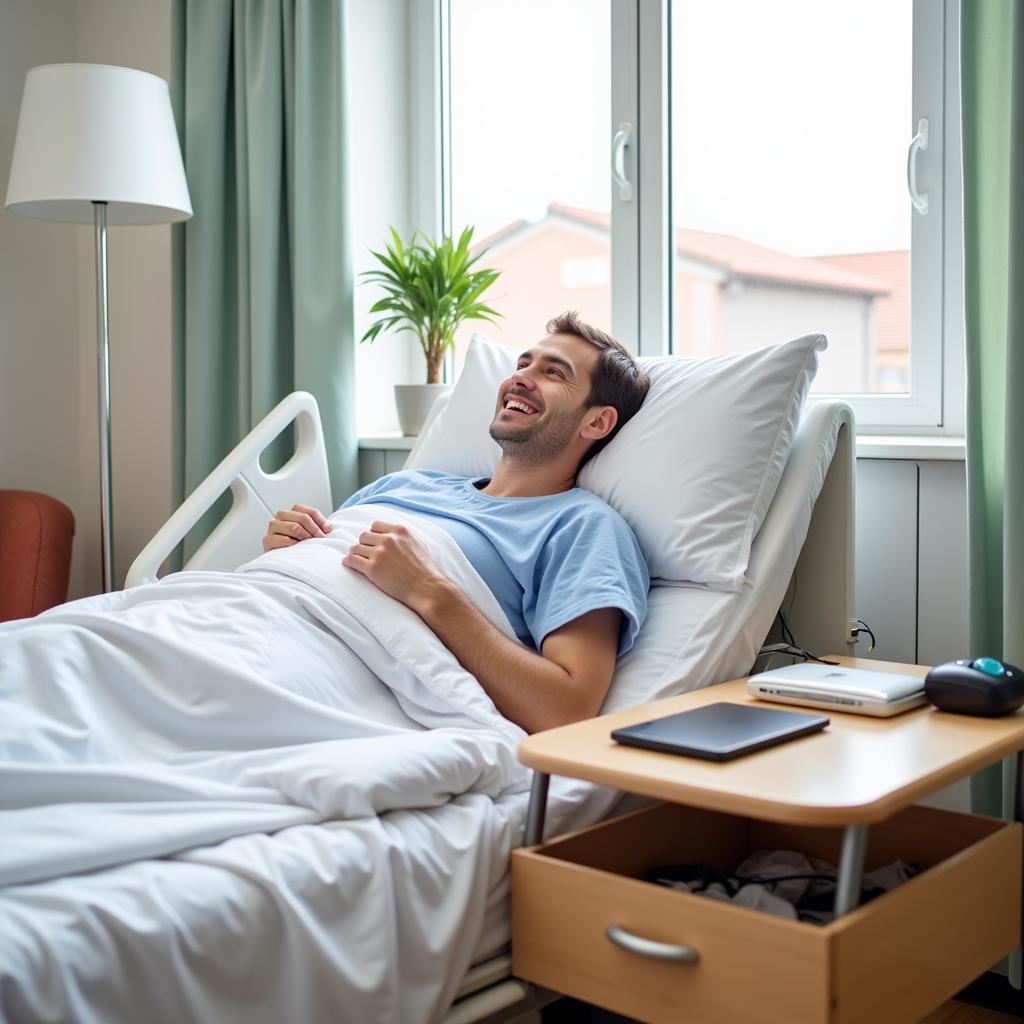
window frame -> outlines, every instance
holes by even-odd
[[[854,407],[859,434],[921,434],[950,432],[955,427],[947,422],[955,407],[952,394],[947,396],[944,379],[953,362],[948,351],[952,326],[946,312],[945,280],[953,280],[946,275],[947,225],[956,223],[948,200],[960,193],[947,188],[947,140],[959,139],[959,105],[951,103],[950,76],[958,83],[958,45],[950,45],[959,11],[959,0],[913,0],[913,88],[910,139],[922,118],[929,121],[929,148],[917,154],[918,190],[929,194],[928,214],[912,209],[910,383],[908,394],[844,394],[815,397],[843,398]]]
[[[965,383],[962,278],[963,217],[960,160],[959,43],[960,0],[914,0],[912,126],[929,119],[929,147],[917,157],[918,188],[929,195],[929,213],[913,212],[911,251],[911,352],[910,391],[908,395],[840,394],[854,409],[859,435],[963,435]],[[673,276],[671,158],[671,0],[611,0],[612,76],[609,142],[621,124],[633,126],[632,142],[625,151],[625,173],[634,186],[634,199],[623,201],[613,189],[611,206],[612,332],[621,338],[636,338],[638,355],[668,355],[672,338]],[[450,47],[451,0],[424,4],[411,1],[409,125],[411,148],[420,177],[411,183],[415,220],[427,230],[451,230]]]

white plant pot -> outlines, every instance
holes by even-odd
[[[409,436],[418,435],[435,400],[441,395],[450,392],[453,386],[449,384],[417,384],[413,385],[394,385],[395,398],[400,426],[404,435]]]

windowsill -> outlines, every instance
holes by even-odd
[[[396,432],[387,434],[376,435],[367,437],[359,437],[357,447],[361,450],[411,450],[418,438],[414,436],[403,435]]]
[[[963,461],[965,457],[965,443],[963,438],[955,437],[888,435],[862,435],[857,438],[856,454],[858,458],[887,459]],[[397,433],[358,438],[358,447],[362,450],[411,450],[416,442],[417,437],[401,435]]]
[[[963,461],[965,457],[965,439],[961,437],[940,436],[874,435],[858,435],[856,446],[856,458],[887,459],[900,459],[918,461],[932,460]]]

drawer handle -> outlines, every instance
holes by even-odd
[[[692,964],[699,960],[699,954],[693,947],[666,943],[641,937],[634,934],[615,924],[610,924],[606,930],[606,936],[614,944],[625,951],[644,957],[671,962]]]

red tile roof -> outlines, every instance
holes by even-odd
[[[676,254],[716,265],[736,277],[763,280],[879,295],[888,294],[889,284],[886,280],[827,263],[815,258],[796,257],[728,235],[675,227]],[[605,230],[610,230],[610,215],[555,203],[549,207],[549,212],[580,221]]]
[[[677,227],[675,231],[676,254],[716,266],[734,277],[854,292],[878,296],[888,295],[892,287],[892,275],[876,274],[834,263],[841,257],[796,257],[728,235]],[[610,214],[553,203],[548,208],[545,219],[554,216],[596,228],[606,233],[610,231]],[[532,224],[525,218],[510,223],[473,245],[474,252],[504,244]]]

